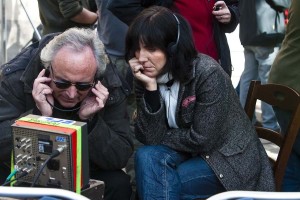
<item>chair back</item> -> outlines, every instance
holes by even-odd
[[[287,164],[289,157],[300,127],[300,95],[298,92],[287,86],[276,84],[261,84],[260,81],[252,81],[250,85],[246,102],[245,106],[245,110],[250,120],[252,120],[256,105],[257,100],[260,100],[273,106],[275,106],[283,110],[290,111],[291,113],[291,119],[286,133],[280,133],[267,128],[259,127],[255,127],[259,138],[262,138],[278,146],[279,148],[279,152],[276,160],[273,160],[273,167],[276,187],[276,191],[281,191],[281,187]]]

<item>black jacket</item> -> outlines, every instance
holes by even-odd
[[[201,156],[208,164],[212,169],[226,190],[245,190],[274,191],[275,187],[273,173],[266,153],[249,119],[241,105],[230,79],[213,59],[203,54],[199,54],[197,58],[192,62],[193,67],[189,72],[189,79],[180,84],[177,104],[175,112],[177,128],[170,128],[166,118],[166,106],[162,97],[158,97],[159,105],[158,110],[152,112],[145,99],[145,87],[138,81],[135,88],[137,107],[137,114],[135,128],[135,133],[138,140],[146,145],[155,145],[162,144],[167,146],[176,151]]]
[[[219,63],[227,74],[231,77],[232,71],[232,65],[231,60],[230,51],[226,36],[226,33],[232,33],[236,28],[239,23],[240,15],[238,7],[238,0],[224,0],[231,14],[231,19],[230,23],[226,24],[219,23],[215,18],[214,21],[214,37],[216,42],[218,53],[220,59]]]
[[[127,113],[127,96],[131,91],[122,81],[115,68],[112,64],[108,64],[105,72],[100,82],[109,89],[109,97],[104,108],[92,120],[88,122],[88,134],[90,166],[99,169],[113,170],[123,168],[126,164],[133,151],[133,144],[129,132],[129,117]],[[40,50],[57,34],[52,34],[44,37],[39,43],[35,43],[24,50],[13,59],[2,67],[0,87],[0,142],[1,150],[0,155],[1,161],[10,159],[10,153],[12,149],[11,128],[11,124],[18,118],[30,113],[35,114],[40,114],[31,95],[33,83],[38,74],[43,68],[40,59]],[[80,121],[77,113],[69,113],[58,111],[54,109],[53,117],[69,119]]]

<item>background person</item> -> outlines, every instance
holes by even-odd
[[[240,103],[229,77],[215,60],[203,54],[197,54],[193,41],[189,25],[180,15],[172,13],[168,8],[153,6],[143,11],[132,23],[129,28],[126,39],[126,58],[129,63],[136,81],[135,90],[137,105],[137,115],[135,127],[136,138],[145,145],[137,150],[135,162],[137,189],[140,199],[189,199],[206,198],[217,193],[227,190],[251,190],[274,191],[274,176],[267,155],[254,129]]]
[[[239,4],[240,14],[240,41],[244,48],[244,56],[245,60],[244,65],[244,69],[240,78],[239,93],[240,101],[243,107],[245,106],[247,96],[249,87],[252,80],[260,80],[263,85],[267,83],[271,66],[277,54],[285,32],[285,26],[283,9],[279,10],[271,6],[270,1],[262,0],[248,1],[250,0],[240,0]],[[262,115],[261,113],[262,120],[261,123],[263,127],[277,131],[281,131],[272,107],[268,104],[262,101],[261,106]],[[256,117],[252,122],[256,123]]]
[[[93,26],[97,21],[98,17],[95,9],[94,0],[71,0],[73,1],[67,0],[38,0],[38,4],[40,17],[43,27],[42,34],[44,35],[57,32],[62,32],[72,27],[82,27],[89,28]]]
[[[102,43],[95,32],[89,29],[72,28],[54,37],[48,34],[40,43],[39,48],[25,50],[6,65],[3,71],[0,90],[0,112],[1,146],[4,145],[0,157],[7,162],[10,158],[10,151],[12,150],[11,125],[16,119],[30,113],[39,115],[87,122],[88,128],[88,136],[90,165],[90,178],[105,181],[105,199],[130,199],[131,193],[130,178],[122,169],[126,164],[133,151],[133,146],[129,131],[129,120],[126,107],[126,89],[122,84],[114,66],[108,60]]]
[[[233,32],[236,28],[239,22],[239,16],[238,1],[230,0],[226,0],[222,1],[218,0],[203,1],[195,0],[173,0],[173,4],[172,9],[182,15],[189,23],[191,27],[196,48],[198,52],[203,53],[210,56],[216,60],[230,77],[232,73],[232,66],[229,46],[227,41],[226,34]]]

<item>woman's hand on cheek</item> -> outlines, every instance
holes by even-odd
[[[143,72],[144,69],[142,64],[140,64],[140,62],[135,58],[131,58],[133,59],[129,60],[129,64],[130,66],[134,77],[140,81],[143,82],[147,90],[153,90],[157,88],[156,78],[155,77],[153,78],[146,75]]]

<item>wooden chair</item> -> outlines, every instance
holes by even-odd
[[[276,106],[281,109],[286,110],[291,112],[291,119],[287,130],[285,134],[280,133],[266,128],[260,127],[255,127],[259,138],[262,138],[278,146],[280,149],[276,160],[270,159],[273,160],[273,167],[276,187],[276,191],[281,191],[281,187],[287,164],[290,154],[298,132],[300,127],[300,94],[294,90],[286,86],[277,84],[267,84],[261,85],[260,81],[252,81],[250,85],[248,94],[245,106],[245,110],[250,120],[252,120],[257,100],[260,100],[269,104],[273,106]]]

